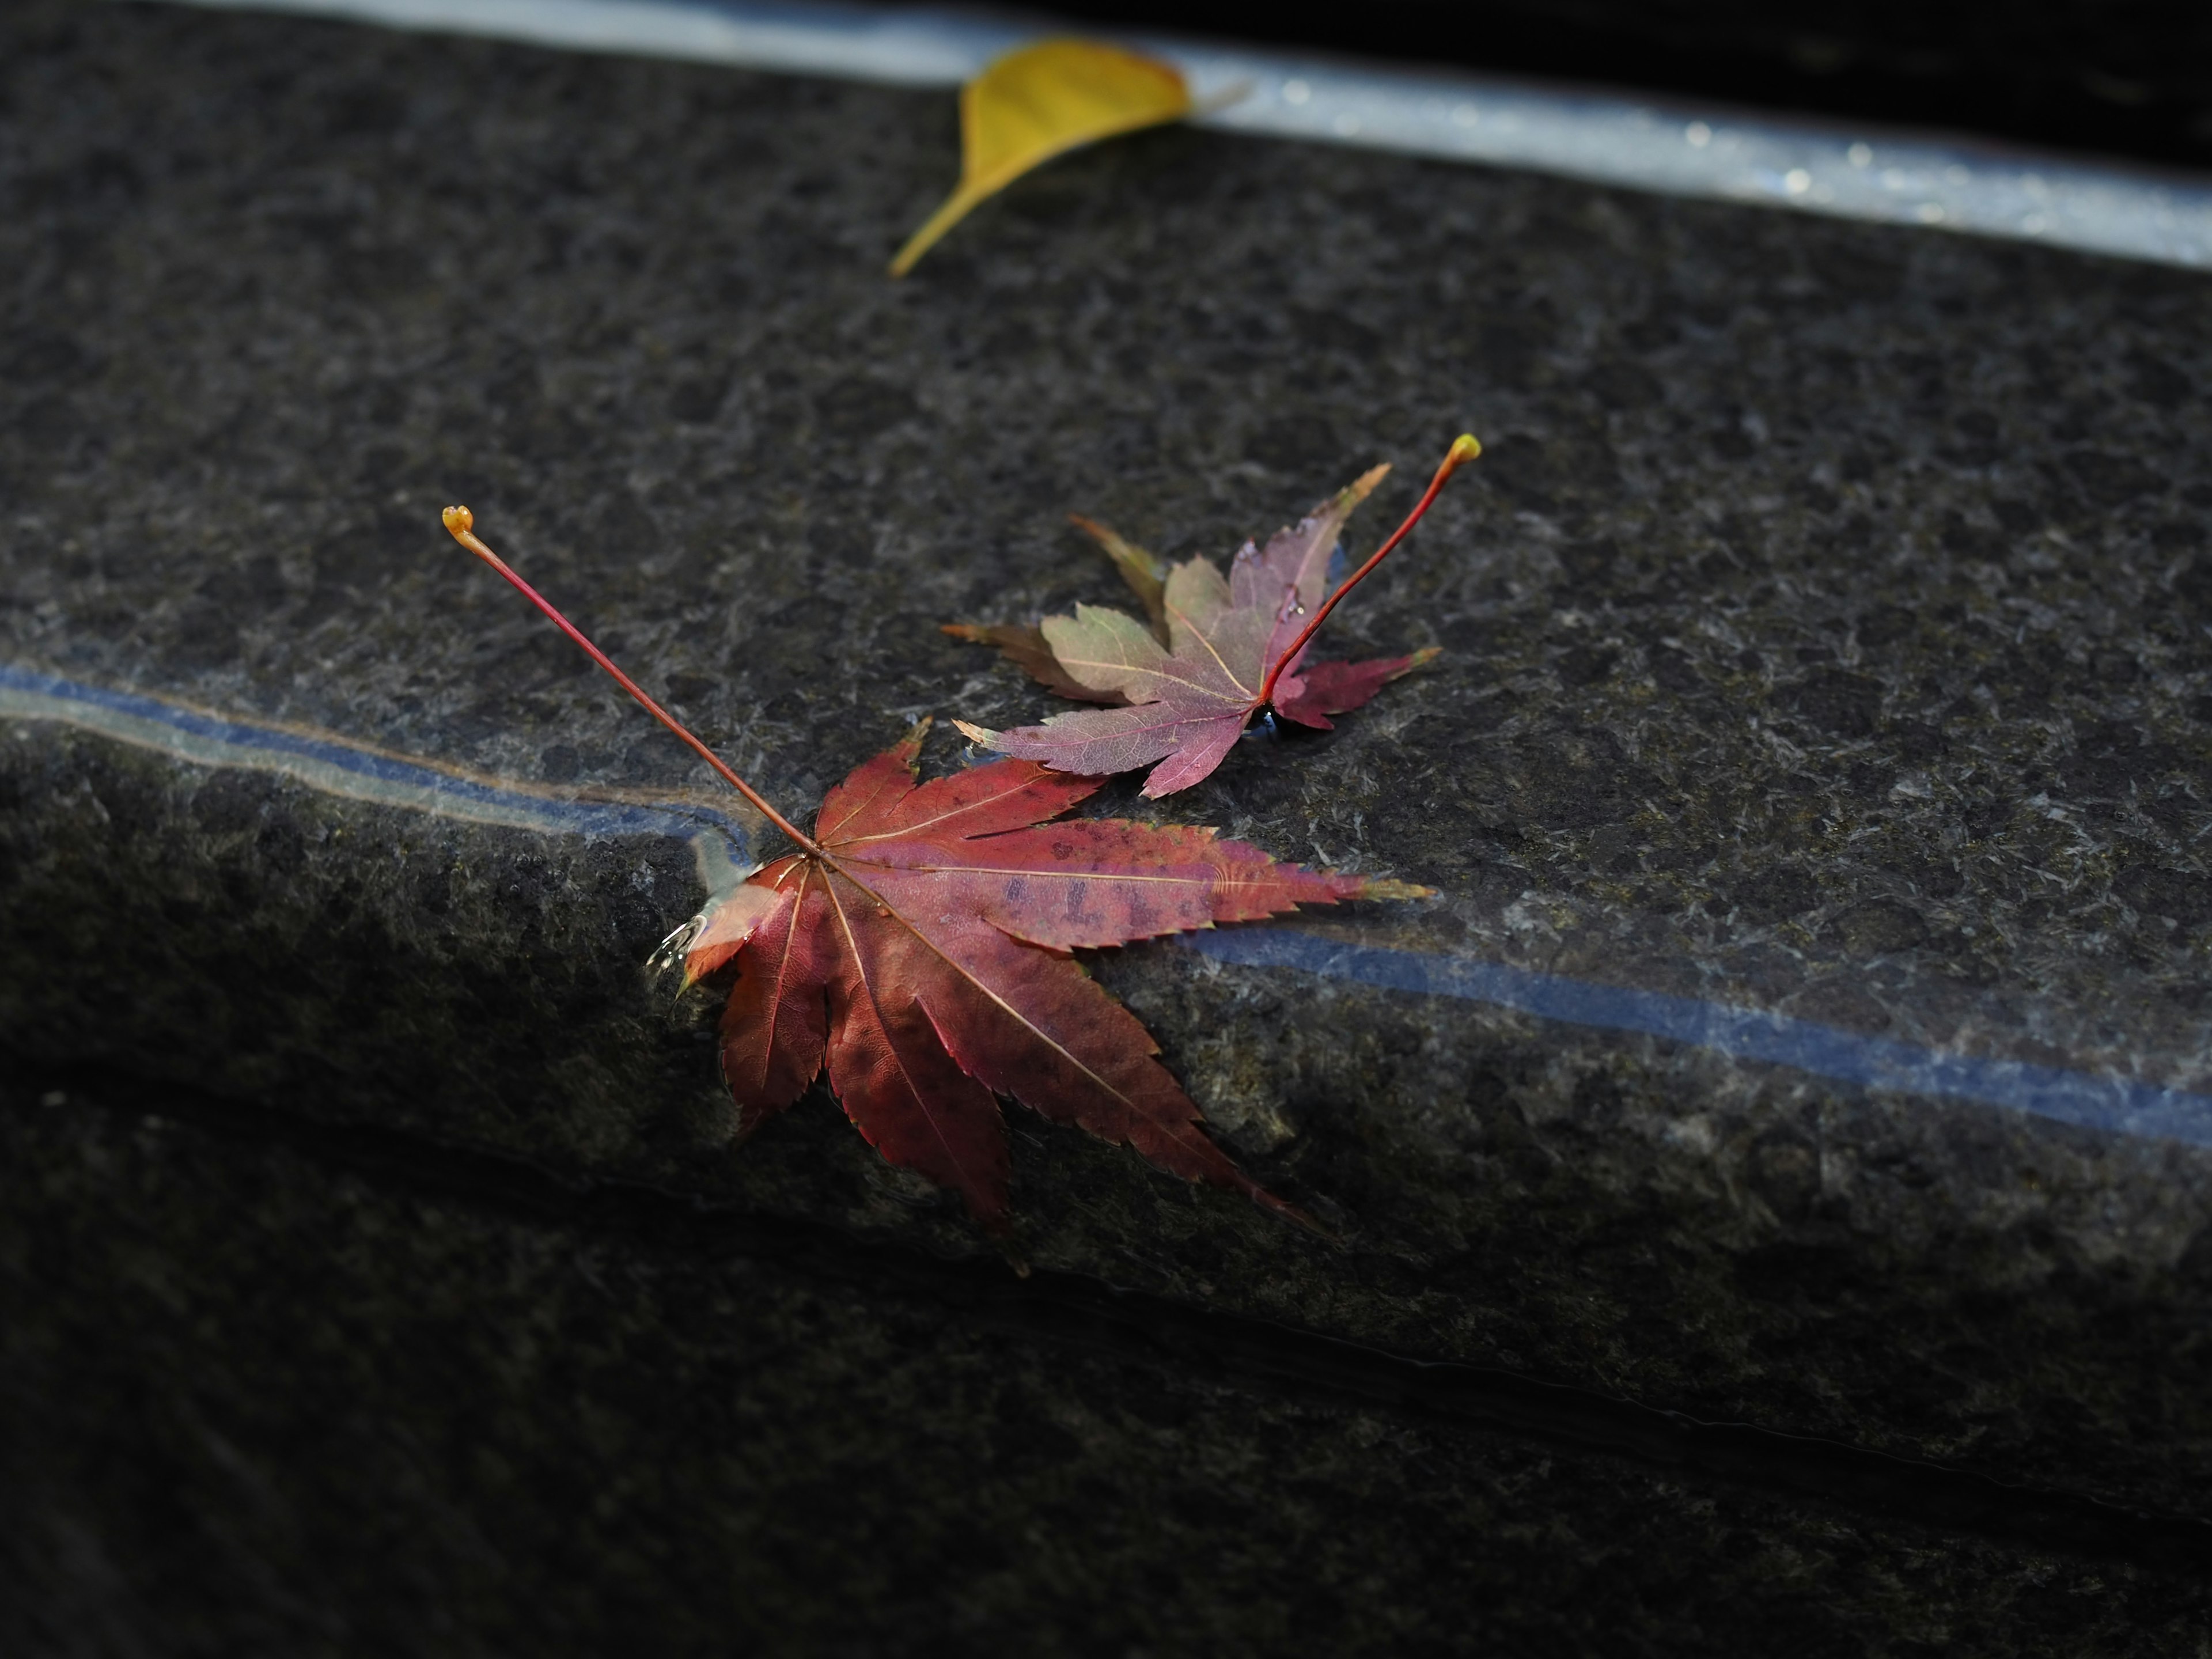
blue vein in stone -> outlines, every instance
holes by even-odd
[[[1243,965],[1290,967],[1328,978],[1497,1006],[1561,1023],[1668,1038],[1744,1060],[1774,1064],[1867,1087],[1978,1102],[2109,1132],[2212,1145],[2212,1097],[2112,1076],[2026,1062],[1949,1053],[1844,1030],[1783,1014],[1570,978],[1504,963],[1342,941],[1288,927],[1186,934],[1179,942],[1212,959]]]
[[[1291,927],[1268,925],[1181,935],[1180,944],[1213,960],[1246,966],[1291,969],[1334,980],[1498,1006],[1564,1024],[1651,1036],[1861,1086],[1975,1102],[2112,1133],[2212,1146],[2212,1097],[2091,1072],[1945,1052],[1853,1033],[1787,1015],[1556,975],[1501,963],[1341,940]],[[237,720],[136,694],[92,687],[46,673],[0,665],[0,718],[62,722],[195,763],[279,772],[325,793],[477,823],[596,837],[665,834],[690,838],[711,894],[738,879],[748,841],[743,823],[704,805],[586,799],[453,770],[324,734]]]
[[[198,763],[284,774],[324,793],[477,823],[594,836],[659,834],[691,838],[705,831],[725,838],[732,853],[741,854],[748,839],[741,821],[710,805],[660,800],[602,799],[449,769],[327,733],[242,720],[137,694],[94,687],[30,670],[0,664],[0,717],[62,722]]]

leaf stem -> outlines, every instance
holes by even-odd
[[[463,505],[444,509],[443,524],[456,540],[505,579],[578,646],[658,721],[683,740],[775,826],[808,853],[820,854],[819,844],[796,828],[696,736],[661,707],[581,632],[473,533],[473,513]]]
[[[1425,491],[1403,523],[1358,570],[1346,578],[1321,606],[1294,641],[1270,669],[1261,689],[1256,706],[1264,709],[1271,704],[1276,684],[1341,599],[1391,552],[1425,514],[1450,476],[1462,465],[1481,454],[1480,444],[1471,435],[1463,434],[1454,441]]]

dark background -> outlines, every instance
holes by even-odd
[[[1244,0],[1074,0],[1050,9],[1067,17],[1543,77],[1610,83],[1674,95],[1758,105],[1844,119],[1965,130],[2006,139],[2193,167],[2212,162],[2212,9],[2141,3],[1838,3],[1779,7],[1720,0],[1497,0],[1476,6],[1429,0],[1377,0],[1358,6],[1255,6]]]

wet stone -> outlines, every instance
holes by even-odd
[[[681,1413],[725,1448],[762,1355],[813,1352],[831,1392],[896,1350],[916,1391],[840,1408],[941,1425],[947,1446],[1004,1413],[1007,1468],[1060,1471],[991,1501],[1081,1510],[1146,1413],[1002,1407],[998,1364],[1079,1368],[1061,1349],[914,1336],[900,1290],[845,1316],[783,1270],[544,1235],[456,1181],[435,1218],[355,1167],[351,1133],[951,1263],[992,1251],[952,1206],[884,1166],[818,1092],[742,1146],[714,1078],[713,998],[677,994],[644,963],[715,878],[711,780],[438,528],[449,501],[775,800],[810,810],[832,781],[929,714],[931,769],[959,764],[947,716],[1018,724],[1048,699],[942,620],[1025,620],[1118,586],[1072,509],[1172,556],[1226,556],[1382,459],[1401,466],[1354,525],[1363,550],[1461,429],[1488,449],[1330,629],[1346,653],[1444,648],[1330,733],[1258,733],[1169,805],[1276,854],[1431,884],[1443,896],[1102,955],[1221,1139],[1335,1238],[1149,1172],[1133,1157],[1011,1113],[1018,1249],[1052,1280],[1813,1437],[2188,1527],[2212,1521],[2212,414],[2176,392],[2212,374],[2212,290],[2199,276],[1921,232],[1599,191],[1573,182],[1171,129],[1068,158],[983,210],[894,285],[881,263],[957,169],[951,101],[939,95],[267,18],[42,3],[0,21],[0,1042],[28,1073],[100,1078],[113,1102],[65,1132],[14,1095],[4,1255],[13,1397],[45,1402],[47,1534],[103,1529],[137,1499],[99,1484],[87,1377],[149,1455],[218,1437],[264,1458],[310,1424],[294,1388],[349,1401],[349,1454],[391,1442],[449,1470],[471,1423],[418,1391],[488,1389],[487,1422],[592,1369],[592,1454],[623,1480],[667,1485],[607,1515],[754,1494],[728,1512],[730,1552],[797,1548],[769,1494],[814,1516],[849,1485],[824,1446],[656,1476]],[[1378,1407],[1370,1473],[1284,1449],[1370,1432],[1288,1414],[1253,1426],[1174,1364],[1093,1379],[1100,1397],[1163,1398],[1184,1441],[1115,1491],[1218,1542],[1303,1480],[1301,1503],[1499,1474],[1508,1449],[1436,1454]],[[1530,1596],[1562,1606],[1663,1503],[1610,1473],[1528,1524],[1582,1571]],[[1966,1588],[1897,1589],[1884,1641],[1938,1641],[1968,1607],[2022,1608],[2013,1544],[1929,1544]],[[143,1153],[130,1112],[221,1113],[328,1135],[313,1170],[234,1135],[218,1151]],[[316,744],[503,780],[500,811],[339,786]],[[368,1572],[340,1523],[339,1476],[285,1475],[317,1520],[269,1560]],[[379,1527],[509,1501],[418,1470],[356,1498]],[[633,1561],[581,1629],[708,1578],[705,1553]],[[628,1310],[605,1345],[559,1356],[633,1276],[684,1283],[682,1313]],[[558,1413],[497,1452],[518,1491],[574,1449]],[[863,1593],[949,1620],[922,1545]],[[1658,1649],[1692,1650],[1729,1624],[1621,1600]],[[170,1310],[103,1351],[86,1310],[129,1293]],[[160,1188],[139,1254],[74,1243]],[[185,1596],[191,1550],[134,1580],[150,1620]],[[662,802],[668,810],[547,826],[544,802]],[[1703,1571],[1790,1507],[1683,1544]],[[548,1577],[568,1549],[628,1536],[500,1539]],[[1808,1607],[1866,1594],[1843,1568],[1808,1570]],[[1497,1536],[1503,1510],[1434,1523],[1458,1540]],[[960,1604],[985,1639],[1015,1591]],[[1116,1584],[1170,1571],[1132,1544]]]

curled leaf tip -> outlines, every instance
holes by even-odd
[[[441,515],[443,525],[457,538],[472,531],[474,520],[471,510],[465,505],[453,505],[445,508]]]
[[[963,720],[955,719],[954,725],[971,741],[985,748],[994,748],[1000,733]]]
[[[1339,493],[1336,501],[1339,510],[1348,511],[1364,500],[1383,480],[1392,470],[1391,463],[1382,463],[1372,468]]]
[[[1356,896],[1370,900],[1416,900],[1438,896],[1438,890],[1392,878],[1370,878],[1364,882]]]
[[[1107,526],[1081,514],[1070,514],[1069,521],[1096,541],[1115,564],[1128,586],[1144,605],[1153,628],[1164,641],[1167,636],[1164,592],[1170,572],[1166,562],[1148,550],[1130,543]]]

